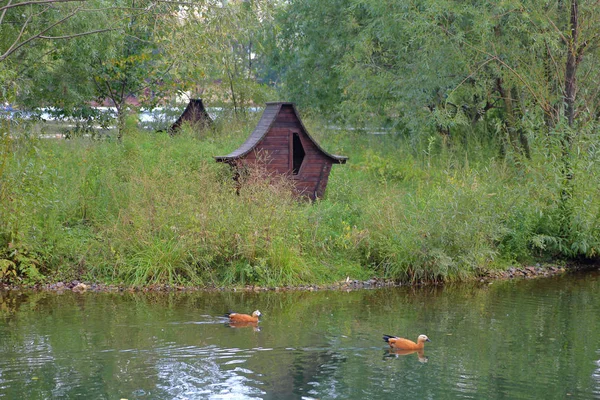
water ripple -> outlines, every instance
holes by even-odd
[[[254,378],[254,372],[248,368],[240,368],[239,364],[245,363],[250,355],[239,349],[225,349],[212,346],[209,348],[185,349],[185,353],[191,353],[199,356],[191,360],[180,360],[178,354],[183,352],[183,348],[170,353],[169,360],[163,359],[156,364],[159,381],[158,387],[170,398],[179,399],[202,396],[213,399],[241,398],[239,399],[254,398],[265,393],[259,388],[260,382]],[[218,360],[230,359],[224,363]]]

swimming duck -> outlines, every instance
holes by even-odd
[[[228,316],[231,322],[254,322],[254,323],[258,322],[261,315],[260,311],[256,310],[250,315],[246,314],[234,313],[227,313],[226,316]]]
[[[424,348],[424,342],[431,342],[429,338],[425,335],[422,334],[418,336],[417,343],[407,339],[394,336],[390,335],[384,335],[383,340],[388,343],[390,347],[395,349],[412,350],[420,350]]]

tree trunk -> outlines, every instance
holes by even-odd
[[[544,67],[548,88],[550,94],[549,109],[544,114],[544,120],[549,132],[557,126],[560,116],[560,90],[555,69],[553,64],[551,50],[546,42],[546,50],[544,56]]]
[[[527,159],[530,160],[531,158],[531,151],[527,135],[526,135],[521,123],[518,123],[516,127],[520,145],[521,149],[524,153]],[[522,121],[523,117],[523,111],[522,105],[521,96],[517,88],[513,86],[511,91],[513,100],[514,99],[517,106],[514,112],[515,115],[518,116],[519,121]]]
[[[521,129],[517,125],[517,114],[521,114],[518,108],[515,110],[514,104],[516,95],[514,88],[510,89],[506,89],[503,84],[502,78],[496,78],[496,89],[500,95],[504,103],[506,116],[505,120],[505,124],[508,136],[507,142],[517,154],[521,154],[524,152],[527,158],[530,158],[530,153],[528,141]]]
[[[227,70],[227,74],[229,79],[229,87],[232,98],[233,105],[234,109],[234,114],[237,115],[238,113],[238,106],[237,102],[236,93],[234,89],[233,75],[231,74],[229,70]]]
[[[575,115],[576,81],[576,76],[577,70],[581,57],[578,53],[578,38],[579,34],[578,15],[578,0],[571,0],[571,7],[570,26],[571,34],[567,46],[567,56],[565,78],[565,89],[564,100],[566,108],[565,107],[565,112],[569,127],[573,127]]]
[[[123,104],[116,106],[117,112],[117,138],[120,142],[122,140],[125,128],[126,118],[125,108]]]
[[[570,25],[570,36],[567,40],[567,55],[565,73],[565,84],[564,93],[565,115],[568,124],[568,128],[563,130],[562,140],[561,138],[563,169],[563,186],[561,192],[561,201],[560,205],[561,215],[561,236],[567,238],[570,236],[572,215],[573,179],[573,173],[571,159],[571,151],[573,136],[573,130],[575,123],[575,108],[577,84],[576,80],[577,70],[582,58],[582,54],[578,48],[579,26],[578,0],[571,0]]]

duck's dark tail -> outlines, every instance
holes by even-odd
[[[383,335],[383,339],[386,343],[388,342],[390,338],[396,338],[396,336],[390,335]]]

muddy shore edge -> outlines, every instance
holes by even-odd
[[[353,290],[401,287],[441,286],[445,283],[427,282],[413,282],[409,283],[377,278],[366,280],[356,280],[349,278],[335,283],[324,284],[272,287],[252,285],[248,285],[241,287],[191,286],[158,285],[132,286],[117,285],[97,283],[75,280],[67,282],[60,282],[32,285],[10,285],[0,284],[0,290],[10,291],[27,290],[58,292],[70,291],[75,292],[165,292],[222,291],[236,292],[240,291],[251,292],[266,292],[336,290]],[[494,270],[486,271],[471,279],[460,281],[464,283],[473,283],[490,284],[496,281],[535,279],[559,276],[565,274],[600,269],[600,265],[547,265],[537,264],[532,266],[524,266],[512,267],[506,270],[498,271]]]

